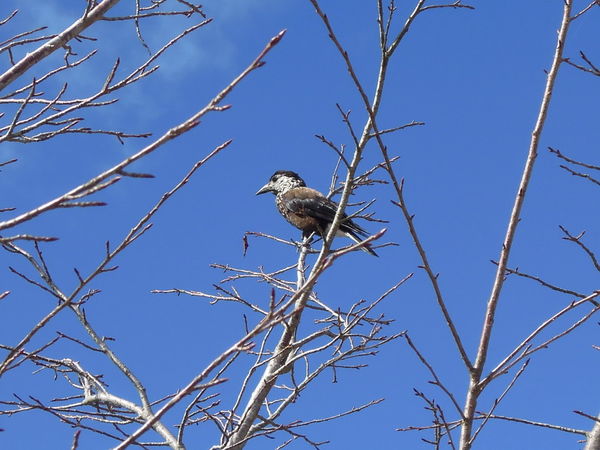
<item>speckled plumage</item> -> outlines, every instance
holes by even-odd
[[[257,195],[269,192],[276,194],[275,204],[277,208],[283,217],[291,224],[302,231],[304,236],[314,233],[325,236],[335,216],[338,205],[327,198],[317,190],[307,187],[304,181],[297,173],[290,171],[278,171],[273,174],[268,183],[258,191]],[[361,241],[360,236],[368,236],[367,232],[344,214],[337,235],[345,235],[357,243]],[[368,245],[364,245],[361,249],[375,256],[378,256]]]

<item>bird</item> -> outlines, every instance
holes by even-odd
[[[335,217],[338,205],[317,190],[307,187],[305,182],[296,172],[285,170],[279,170],[274,173],[266,184],[257,191],[256,196],[270,192],[276,195],[275,201],[276,206],[283,217],[292,225],[302,231],[305,238],[315,232],[324,238]],[[356,243],[360,243],[369,233],[357,224],[344,213],[337,234],[339,236],[346,236]],[[360,249],[374,256],[379,256],[368,244],[363,244]]]

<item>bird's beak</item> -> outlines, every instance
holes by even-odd
[[[270,184],[271,183],[268,183],[265,185],[257,191],[255,195],[260,195],[272,191]]]

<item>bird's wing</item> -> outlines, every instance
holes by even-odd
[[[312,217],[321,222],[324,230],[333,221],[338,207],[338,204],[328,199],[319,192],[313,189],[305,187],[293,188],[285,194],[285,204],[288,209],[295,214]],[[368,233],[344,214],[340,228],[342,232],[354,233],[363,235],[367,235]]]

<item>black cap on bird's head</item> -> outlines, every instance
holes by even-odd
[[[283,193],[292,188],[306,186],[304,181],[296,172],[281,170],[275,172],[271,177],[268,183],[263,186],[262,188],[257,191],[256,195],[265,194],[263,193],[271,192],[275,194]]]

